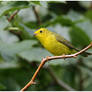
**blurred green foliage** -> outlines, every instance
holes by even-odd
[[[45,27],[52,31],[56,32],[63,36],[73,44],[76,48],[80,48],[81,49],[88,45],[92,40],[92,3],[91,1],[87,2],[87,4],[83,1],[74,1],[76,2],[70,1],[65,2],[57,1],[50,1],[46,2],[40,1],[13,1],[15,2],[10,1],[4,2],[5,1],[0,1],[0,90],[3,91],[7,91],[5,90],[12,91],[17,91],[24,87],[28,82],[36,70],[41,61],[42,58],[46,56],[52,56],[52,54],[45,50],[41,45],[37,39],[33,36],[33,32],[39,28],[41,27]],[[38,91],[45,90],[43,91],[58,90],[56,91],[63,90],[68,90],[58,85],[60,84],[56,83],[52,76],[51,76],[49,72],[48,67],[52,68],[53,71],[57,77],[59,79],[64,82],[71,87],[76,90],[86,90],[91,91],[92,89],[92,56],[86,57],[78,56],[76,59],[56,60],[51,61],[46,63],[42,70],[39,73],[36,80],[37,84],[36,85],[32,85],[28,90],[33,90]],[[8,21],[8,18],[17,10],[18,10],[18,12],[11,21]],[[87,51],[92,52],[92,48]],[[38,15],[38,18],[35,12],[36,9],[36,11]],[[35,10],[34,9],[33,7],[35,7]]]

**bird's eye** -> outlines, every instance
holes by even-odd
[[[42,33],[42,30],[39,32]]]

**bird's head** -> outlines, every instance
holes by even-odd
[[[44,28],[42,28],[38,29],[38,30],[34,32],[35,37],[40,40],[44,39],[51,33],[48,29]]]

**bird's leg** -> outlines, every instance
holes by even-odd
[[[66,57],[65,59],[65,54],[62,54],[62,55],[65,61]]]
[[[50,56],[46,56],[46,57],[47,62]]]

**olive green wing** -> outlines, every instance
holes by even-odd
[[[57,41],[64,44],[65,45],[71,49],[73,49],[77,51],[80,51],[78,49],[74,47],[71,43],[61,36],[55,33],[54,34],[55,36]]]
[[[71,43],[61,36],[56,33],[54,33],[55,36],[57,41],[64,44],[65,45],[71,49],[73,49],[77,51],[79,51],[79,49],[75,48]],[[82,56],[87,57],[88,55],[92,55],[92,53],[86,52],[82,53]]]

